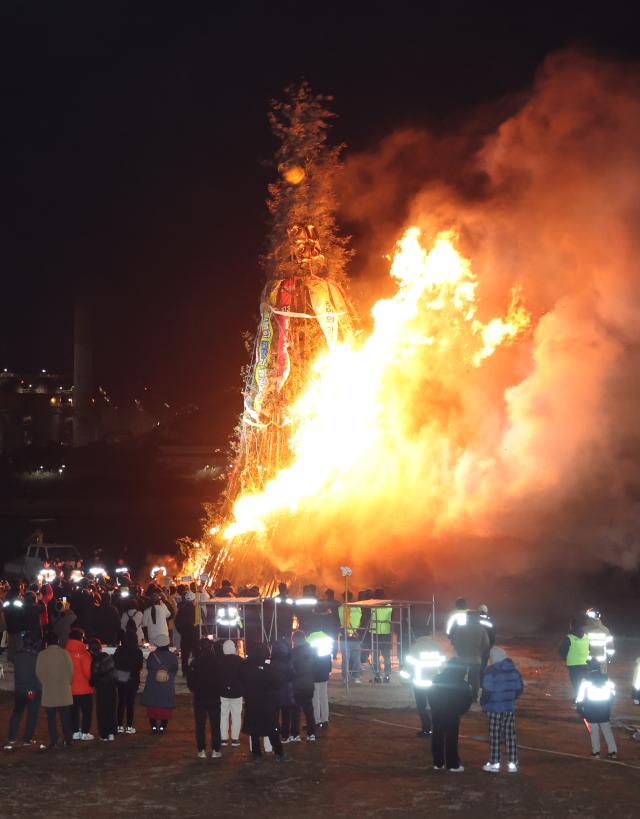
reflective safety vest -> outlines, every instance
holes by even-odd
[[[613,637],[610,633],[608,628],[599,621],[588,622],[589,631],[586,633],[589,640],[589,645],[590,657],[601,663],[605,663],[615,654],[615,650],[613,646]]]
[[[493,629],[494,625],[490,618],[488,614],[481,613],[479,616],[479,623],[488,629]]]
[[[567,654],[566,661],[566,666],[582,666],[587,665],[589,657],[589,637],[586,633],[581,639],[573,634],[569,634],[568,637],[570,644],[569,650]]]
[[[242,626],[239,608],[235,605],[226,604],[228,605],[218,605],[216,609],[216,623],[220,626],[232,628],[238,628]]]
[[[348,606],[340,605],[338,612],[340,621],[341,628],[346,629],[348,633],[352,633],[360,627],[362,616],[362,609],[358,606]],[[345,618],[345,608],[346,610],[346,621]]]
[[[439,651],[434,643],[428,639],[423,642],[419,641],[411,647],[410,653],[405,656],[406,668],[400,671],[401,678],[411,682],[417,688],[427,688],[431,686],[433,678],[439,671],[446,661],[446,656]]]
[[[319,630],[320,631],[315,631],[308,635],[307,641],[312,647],[318,657],[324,657],[331,656],[333,649],[333,639],[323,631]]]
[[[615,693],[615,686],[613,682],[608,679],[601,685],[595,685],[586,678],[581,683],[575,703],[589,702],[596,703],[605,703],[611,700]]]
[[[372,633],[379,635],[391,635],[391,620],[393,610],[391,606],[383,606],[376,608],[372,608],[371,613],[371,618],[370,629]]]
[[[449,635],[451,631],[454,626],[466,626],[468,621],[468,617],[467,610],[455,610],[449,617],[447,623],[446,630],[446,634]]]

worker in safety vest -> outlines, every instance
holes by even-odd
[[[317,630],[308,635],[307,641],[314,651],[313,673],[314,683],[313,705],[316,728],[327,728],[329,719],[328,684],[332,667],[333,639],[325,631]]]
[[[589,656],[589,637],[585,630],[584,620],[580,618],[572,618],[570,625],[570,631],[564,638],[559,649],[560,656],[565,660],[572,686],[574,700],[577,698],[579,687],[587,672]]]
[[[384,671],[384,683],[390,683],[392,636],[392,617],[393,609],[391,605],[387,604],[371,608],[370,627],[372,650],[372,663],[374,674],[374,684],[382,681],[381,674],[380,657],[382,656]],[[384,601],[384,590],[380,588],[374,591],[373,598],[377,600]]]
[[[601,729],[607,743],[609,759],[617,759],[617,748],[610,722],[610,711],[612,699],[615,694],[615,685],[601,670],[601,664],[597,659],[593,658],[589,661],[588,672],[580,684],[576,698],[577,710],[587,723],[592,745],[592,757],[600,757],[600,740],[599,733]]]
[[[343,603],[338,610],[340,622],[340,641],[342,661],[341,675],[343,681],[347,681],[347,675],[357,684],[361,684],[361,670],[359,630],[362,618],[362,610],[359,606],[347,605]],[[347,603],[353,602],[353,594],[349,591]]]
[[[216,604],[216,637],[220,639],[224,638],[231,639],[232,635],[236,638],[242,628],[242,620],[239,606],[229,602],[229,604]]]
[[[492,620],[489,614],[489,610],[487,604],[480,604],[478,607],[479,623],[486,628],[489,639],[490,647],[494,646],[496,641],[495,628]]]
[[[632,696],[633,700],[636,705],[640,705],[640,657],[636,659],[633,675],[632,684]]]
[[[410,683],[413,687],[417,710],[421,724],[421,728],[416,735],[420,737],[428,737],[431,733],[432,723],[428,708],[428,692],[434,677],[440,670],[446,661],[446,657],[439,649],[435,642],[427,636],[421,636],[412,644],[408,653],[405,657],[404,667],[400,672],[400,677]]]
[[[602,667],[612,660],[615,651],[613,641],[613,637],[609,629],[602,623],[601,614],[596,608],[591,608],[586,611],[586,629],[589,640],[589,647],[590,657],[598,661]]]
[[[447,636],[451,637],[451,633],[455,626],[466,626],[468,618],[467,616],[469,609],[466,600],[463,598],[457,598],[454,609],[447,618],[446,631]]]

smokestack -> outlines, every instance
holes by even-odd
[[[86,446],[94,441],[95,433],[94,409],[91,401],[93,390],[93,365],[91,335],[91,309],[87,294],[78,294],[75,299],[74,318],[74,378],[73,401],[74,410],[73,415],[73,447],[79,447]]]

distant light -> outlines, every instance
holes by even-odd
[[[60,468],[59,467],[58,472],[61,476],[63,474],[63,470],[64,469]]]
[[[219,531],[219,527],[215,526],[214,526],[210,528],[209,533],[210,535],[214,535]]]
[[[45,371],[47,370],[43,369],[41,371],[43,374],[47,372]]]

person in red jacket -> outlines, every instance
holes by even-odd
[[[87,740],[93,740],[94,736],[90,732],[93,707],[93,689],[90,683],[92,661],[92,657],[84,641],[85,635],[84,630],[73,628],[70,633],[69,639],[65,648],[70,655],[73,663],[73,677],[71,686],[73,696],[72,717],[73,739]],[[80,727],[80,713],[82,717],[82,722]]]

